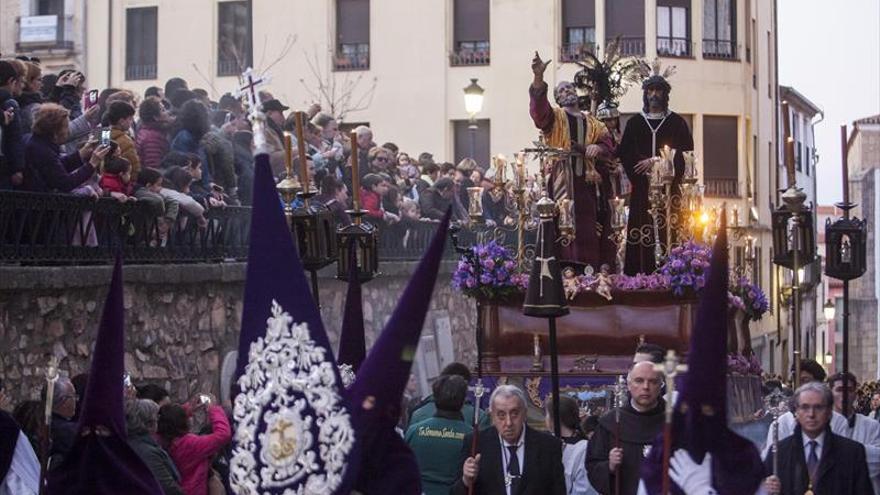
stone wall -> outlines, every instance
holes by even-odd
[[[221,264],[128,266],[124,270],[126,322],[126,367],[136,383],[152,382],[168,387],[175,399],[182,400],[206,389],[219,394],[221,369],[228,353],[237,350],[245,272],[244,263]],[[41,377],[48,355],[53,353],[61,359],[61,367],[72,376],[89,370],[91,353],[111,273],[109,265],[88,267],[0,267],[0,376],[15,401],[36,397],[43,382]],[[445,262],[437,282],[430,312],[425,325],[417,366],[422,383],[436,374],[436,368],[453,359],[472,363],[475,359],[473,332],[475,313],[473,302],[452,291],[448,281],[453,264]],[[364,313],[368,347],[372,343],[393,310],[413,268],[414,262],[382,265],[384,275],[363,287]],[[335,350],[345,302],[346,284],[335,280],[329,271],[319,281],[323,319]]]

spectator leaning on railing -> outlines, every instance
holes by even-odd
[[[110,151],[110,146],[104,145],[99,146],[96,142],[88,143],[76,152],[61,156],[60,145],[67,141],[69,130],[68,111],[58,104],[44,104],[37,110],[33,127],[33,132],[26,145],[25,152],[26,167],[24,176],[25,190],[40,192],[70,192],[84,183],[93,176],[98,166]]]

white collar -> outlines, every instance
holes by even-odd
[[[524,441],[526,426],[524,424],[523,428],[519,437],[516,444],[512,444],[507,442],[499,433],[499,437],[501,441],[502,447],[516,446],[518,450],[518,448],[524,445]]]
[[[802,432],[802,439],[805,452],[811,441],[815,441],[817,445],[817,453],[821,453],[823,446],[826,432],[824,431],[814,439],[809,437],[806,433]]]

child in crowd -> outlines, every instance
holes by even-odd
[[[156,227],[158,231],[157,235],[159,244],[166,245],[168,233],[176,221],[179,210],[179,204],[177,200],[170,196],[163,197],[161,193],[164,179],[160,171],[154,168],[147,167],[141,170],[134,188],[134,195],[137,200],[142,203],[150,218],[158,219]]]
[[[120,202],[124,202],[136,199],[132,197],[133,187],[131,180],[131,165],[129,161],[124,158],[113,156],[104,161],[104,170],[99,181],[99,185],[104,195],[112,197]]]

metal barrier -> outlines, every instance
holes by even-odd
[[[121,250],[127,263],[182,263],[243,261],[247,259],[251,217],[251,207],[230,206],[208,209],[205,214],[207,225],[200,228],[195,218],[181,211],[176,222],[165,230],[161,224],[164,220],[155,216],[144,202],[123,203],[111,198],[98,199],[61,194],[2,191],[0,195],[0,264],[55,265],[100,264],[111,262],[116,251]],[[429,245],[438,223],[423,221],[390,225],[379,224],[379,261],[418,261]],[[515,250],[518,241],[516,228],[476,226],[460,230],[459,239],[463,246],[495,240]],[[534,231],[527,231],[523,239],[530,247],[534,242]],[[457,259],[450,242],[444,255],[446,259]]]

